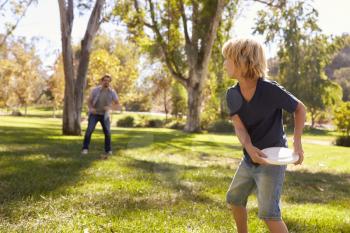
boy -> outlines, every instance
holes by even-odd
[[[303,103],[275,82],[265,79],[267,70],[267,62],[262,45],[253,39],[238,39],[227,41],[223,47],[222,52],[225,59],[224,65],[229,76],[233,77],[238,80],[238,84],[228,89],[226,99],[236,135],[243,147],[244,157],[239,166],[228,190],[226,198],[233,215],[239,233],[247,232],[247,215],[246,206],[248,197],[255,187],[257,192],[259,218],[265,221],[270,231],[279,233],[288,232],[286,225],[282,219],[279,204],[286,166],[271,165],[266,162],[266,156],[260,150],[270,147],[287,147],[287,141],[282,122],[282,109],[294,114],[295,127],[293,140],[294,152],[299,155],[299,160],[294,164],[301,164],[304,156],[301,141],[301,137],[304,125],[306,112]]]

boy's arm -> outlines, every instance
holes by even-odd
[[[243,123],[238,115],[236,114],[231,117],[232,122],[235,130],[236,135],[242,145],[246,150],[254,163],[263,164],[268,164],[268,163],[265,158],[267,157],[267,156],[252,144],[251,139]]]
[[[299,160],[294,164],[302,164],[304,157],[304,152],[302,147],[301,138],[301,137],[305,123],[306,115],[306,109],[305,105],[301,102],[299,101],[295,112],[294,113],[294,135],[293,140],[294,152],[298,154],[299,156]]]

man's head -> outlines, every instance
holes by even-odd
[[[110,75],[104,75],[101,79],[101,84],[104,88],[108,88],[112,79]]]
[[[264,49],[261,43],[253,39],[247,38],[240,39],[231,39],[225,43],[222,49],[222,53],[225,59],[225,67],[227,70],[229,76],[232,76],[253,79],[266,76],[267,72],[267,62]]]

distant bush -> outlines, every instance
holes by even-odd
[[[143,115],[138,115],[136,119],[135,126],[136,127],[146,127],[148,120],[147,116]]]
[[[343,146],[350,146],[350,102],[345,102],[340,104],[335,108],[334,113],[334,122],[337,127],[338,131],[343,133],[343,136],[341,136],[337,137],[336,141],[336,145]]]
[[[185,123],[183,121],[177,120],[173,120],[166,124],[166,128],[181,130],[183,130],[185,126]]]
[[[134,127],[134,117],[130,116],[125,116],[127,117],[122,118],[117,121],[117,126],[120,127]]]
[[[210,124],[209,123],[208,131],[211,132],[219,132],[226,133],[233,132],[233,127],[231,122],[227,120],[218,120],[214,122]]]
[[[23,114],[18,110],[13,110],[11,114],[13,116],[22,116]]]
[[[350,136],[339,136],[341,137],[337,137],[336,140],[336,145],[341,146],[350,147]]]
[[[164,126],[164,122],[162,120],[158,119],[149,119],[146,124],[145,126],[148,127],[155,128],[159,128]]]

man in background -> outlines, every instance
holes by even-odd
[[[82,150],[82,154],[84,155],[88,154],[89,144],[90,144],[91,136],[94,130],[97,123],[100,122],[101,126],[102,126],[105,137],[104,150],[104,154],[100,155],[102,159],[107,159],[109,155],[112,155],[111,142],[110,119],[110,112],[112,109],[116,109],[119,104],[119,100],[116,92],[110,87],[110,83],[112,79],[110,75],[104,75],[101,79],[101,84],[98,86],[92,89],[91,93],[88,100],[89,115],[88,118],[88,126],[85,135]]]

